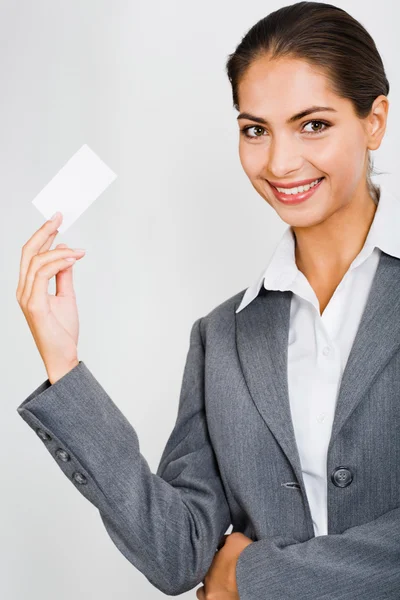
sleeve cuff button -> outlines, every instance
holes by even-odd
[[[74,472],[72,476],[73,480],[79,484],[85,484],[87,483],[87,479],[82,473],[78,472]]]
[[[36,431],[37,435],[44,441],[49,441],[52,439],[50,435],[42,429],[41,428],[37,428]]]
[[[63,462],[68,462],[70,459],[70,455],[64,449],[60,448],[58,448],[55,453],[56,457]]]

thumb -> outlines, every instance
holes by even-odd
[[[56,296],[61,296],[65,297],[70,296],[75,296],[73,285],[73,267],[74,263],[69,267],[64,268],[58,272],[55,276],[56,286]],[[56,246],[56,248],[64,248],[68,247],[67,244],[61,243]]]

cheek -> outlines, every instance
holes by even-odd
[[[248,143],[240,142],[239,147],[239,156],[242,167],[246,174],[250,178],[254,178],[258,176],[264,170],[266,159],[266,154],[262,151],[260,147],[256,148],[256,144],[252,145]]]
[[[315,160],[310,159],[318,168],[322,172],[326,173],[334,190],[344,185],[350,186],[359,180],[364,165],[365,153],[364,141],[359,139],[359,135],[356,131],[351,135],[335,138],[332,136],[326,140],[326,144],[318,144],[317,152],[315,156]]]

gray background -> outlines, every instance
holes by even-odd
[[[1,345],[2,411],[0,445],[1,492],[0,501],[0,597],[9,600],[57,600],[156,598],[163,596],[119,552],[104,529],[97,509],[82,497],[53,462],[40,441],[17,414],[16,407],[48,376],[16,298],[21,247],[45,220],[30,201],[85,142],[119,175],[117,179],[67,232],[53,242],[86,249],[86,256],[73,267],[80,318],[79,359],[84,362],[137,430],[143,454],[154,473],[175,420],[191,324],[221,302],[250,284],[265,266],[286,225],[252,187],[240,165],[238,153],[238,128],[229,82],[223,68],[227,58],[253,23],[286,3],[255,0],[248,4],[240,1],[112,0],[0,0],[1,214],[0,224],[2,303]],[[377,168],[388,173],[373,179],[396,191],[399,123],[398,31],[399,9],[394,0],[365,4],[361,0],[336,3],[362,22],[373,36],[384,61],[391,87],[388,126],[382,147],[373,154]],[[135,388],[127,384],[135,373]],[[48,290],[55,293],[54,279]],[[195,598],[194,590],[183,596]]]

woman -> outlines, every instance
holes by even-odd
[[[193,324],[175,426],[154,475],[140,452],[136,432],[77,354],[78,322],[69,258],[78,259],[83,256],[62,244],[50,251],[61,218],[46,222],[23,247],[17,297],[45,364],[48,377],[18,408],[19,415],[38,433],[57,463],[80,492],[99,509],[104,526],[120,551],[157,588],[173,596],[205,583],[196,593],[198,599],[237,600],[400,598],[400,352],[400,243],[396,228],[400,215],[399,199],[371,182],[371,151],[379,148],[386,129],[389,85],[377,48],[364,27],[344,11],[330,4],[302,2],[275,11],[252,27],[226,63],[240,130],[239,159],[253,187],[289,226],[262,276],[249,288],[234,295]],[[47,296],[47,282],[56,276],[57,296]],[[231,523],[232,535],[223,535]]]

